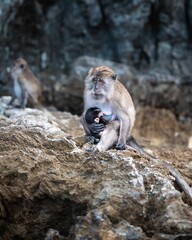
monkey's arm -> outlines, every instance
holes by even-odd
[[[95,144],[93,143],[98,143],[100,136],[98,139],[99,133],[103,131],[105,126],[103,125],[105,124],[100,124],[93,122],[95,123],[89,124],[87,123],[85,119],[85,114],[82,114],[81,118],[80,119],[81,124],[82,124],[85,131],[85,133],[88,138],[90,143]]]
[[[97,147],[97,149],[101,151],[105,151],[113,147],[116,143],[118,139],[119,122],[118,120],[111,121],[113,122],[108,123],[106,127],[102,133],[101,138],[99,142],[96,147]]]
[[[82,125],[83,125],[85,132],[87,136],[91,136],[93,134],[98,134],[103,131],[105,127],[103,123],[99,124],[101,123],[97,123],[93,122],[92,124],[88,124],[85,119],[85,115],[83,114],[80,119]]]
[[[21,90],[21,98],[20,102],[21,100],[20,105],[22,109],[23,107],[23,110],[26,106],[28,97],[28,92],[25,86],[22,82],[20,82]]]
[[[85,118],[85,114],[82,114],[81,119],[80,117],[80,121],[83,126],[85,132],[87,136],[91,136],[91,132],[89,128],[87,123],[86,122]]]

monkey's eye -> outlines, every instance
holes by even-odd
[[[98,83],[99,82],[103,83],[103,80],[102,79],[98,79]]]
[[[23,69],[24,68],[24,64],[20,64],[20,68]]]

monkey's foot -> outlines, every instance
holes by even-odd
[[[94,137],[95,136],[86,136],[87,141],[91,144],[97,144],[99,141],[99,139]]]
[[[116,144],[115,148],[118,150],[125,150],[126,149],[124,144]]]

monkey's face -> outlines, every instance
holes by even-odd
[[[116,74],[110,69],[104,66],[102,66],[100,67],[94,68],[90,70],[88,75],[86,79],[86,84],[88,91],[90,91],[94,99],[99,100],[100,100],[106,96],[111,89],[111,88],[113,85],[111,81],[115,80],[116,78]]]
[[[102,116],[103,116],[103,112],[98,108],[96,108],[93,113],[94,122],[97,123],[99,123]]]
[[[10,68],[11,74],[13,78],[15,77],[19,77],[23,72],[26,68],[27,67],[27,63],[24,59],[18,58],[20,59],[16,59],[15,62],[14,60]]]
[[[100,77],[96,76],[93,75],[91,81],[91,83],[93,95],[96,99],[99,99],[103,97],[104,96],[105,96],[107,90],[106,87],[107,82],[105,78]]]

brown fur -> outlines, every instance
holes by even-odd
[[[117,144],[117,148],[124,149],[126,145],[126,141],[131,134],[132,129],[134,125],[135,117],[135,109],[130,95],[125,87],[118,81],[115,73],[109,68],[105,66],[100,66],[91,69],[88,74],[85,80],[84,103],[84,112],[82,116],[82,120],[81,121],[84,127],[86,134],[89,135],[90,133],[89,127],[84,118],[86,112],[88,108],[95,107],[99,107],[104,114],[108,112],[114,113],[119,121],[120,126],[118,139]],[[104,81],[103,85],[98,81]],[[98,90],[96,85],[99,85]]]
[[[20,58],[19,58],[15,60],[14,60],[12,65],[10,69],[11,76],[13,80],[13,93],[12,98],[10,102],[11,105],[17,97],[18,101],[19,100],[20,107],[25,108],[26,106],[27,105],[33,107],[37,107],[41,106],[41,101],[42,97],[41,86],[39,81],[34,75],[29,68],[28,64],[24,59]]]

